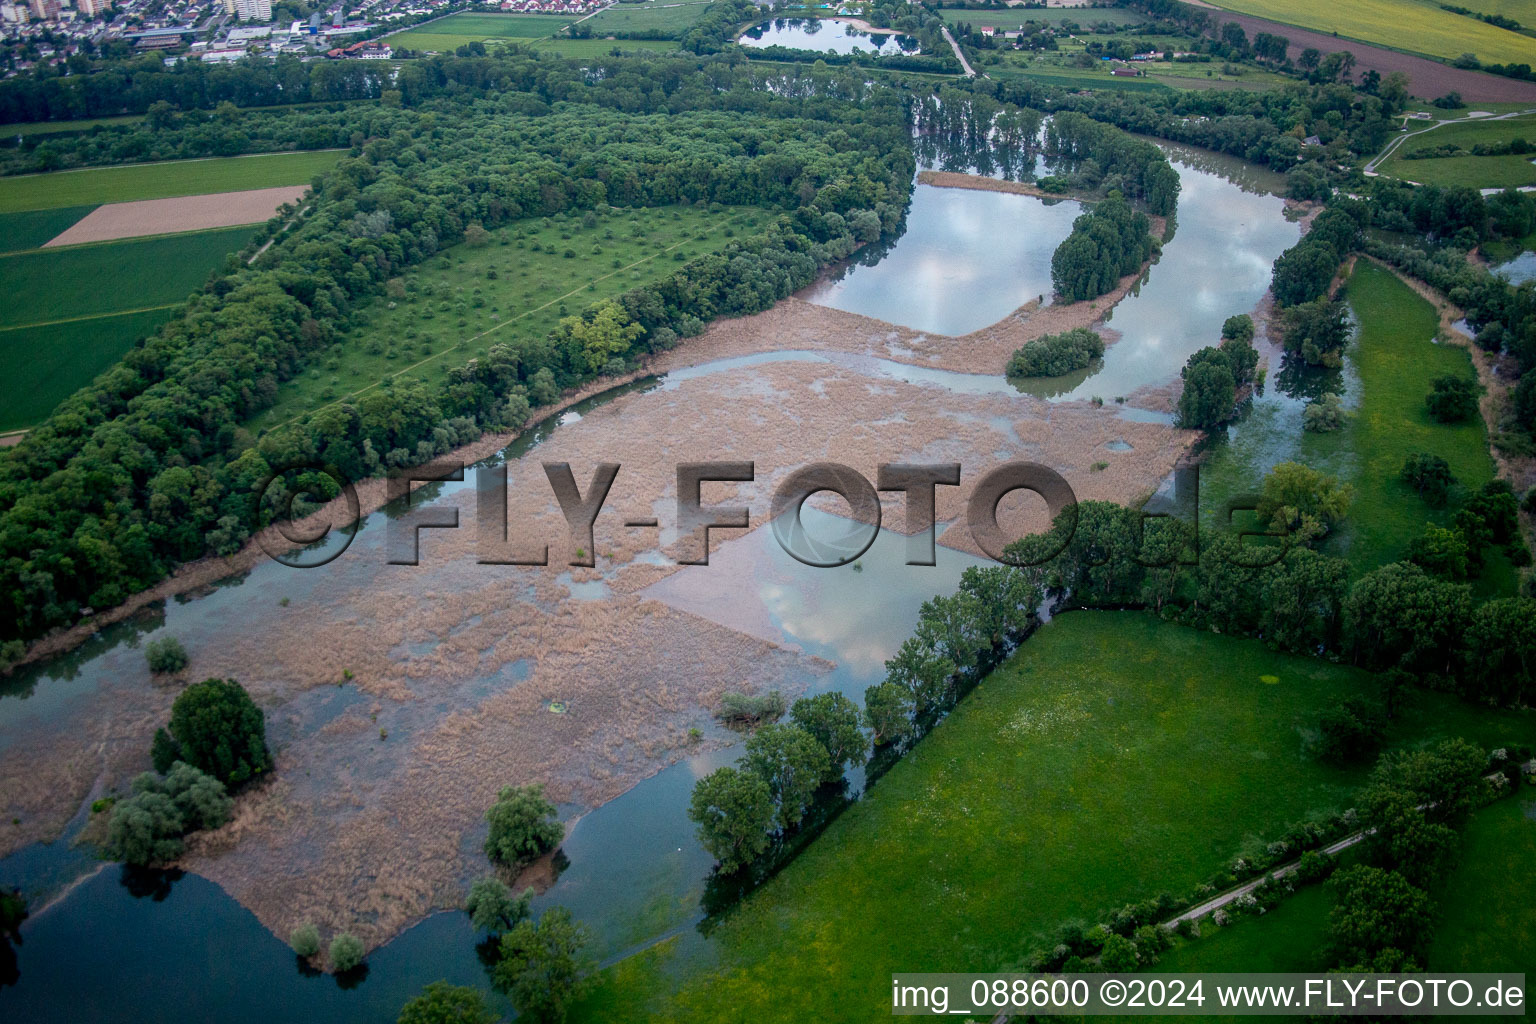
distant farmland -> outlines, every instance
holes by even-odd
[[[450,51],[468,43],[501,40],[519,42],[548,37],[570,23],[571,19],[563,16],[470,13],[457,13],[387,37],[392,46],[418,50]]]
[[[314,176],[332,168],[340,158],[341,151],[312,151],[290,153],[124,165],[0,178],[0,214],[136,200],[164,198],[309,183]]]

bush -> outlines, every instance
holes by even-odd
[[[1341,398],[1337,393],[1324,393],[1318,400],[1308,404],[1303,413],[1303,429],[1309,432],[1335,432],[1343,427],[1346,417]]]
[[[183,849],[182,836],[194,830],[218,828],[227,821],[233,804],[221,783],[190,765],[178,761],[164,778],[145,772],[132,781],[132,796],[113,804],[104,850],[109,857],[138,865],[169,861],[179,856]]]
[[[1308,884],[1323,880],[1331,875],[1337,867],[1336,858],[1325,852],[1313,850],[1303,854],[1295,870],[1295,877],[1300,884]]]
[[[1319,723],[1321,738],[1320,754],[1324,759],[1337,763],[1359,762],[1374,755],[1380,747],[1385,734],[1385,716],[1379,704],[1357,697],[1347,697],[1324,711]]]
[[[1019,378],[1060,376],[1089,366],[1092,360],[1103,357],[1104,347],[1103,339],[1095,332],[1086,328],[1076,328],[1063,333],[1044,336],[1018,348],[1008,362],[1006,376]]]
[[[574,921],[566,908],[554,907],[544,913],[537,923],[526,919],[501,937],[498,950],[501,957],[491,971],[493,986],[510,998],[521,1019],[537,1022],[562,1021],[570,1004],[581,992],[591,965],[584,952],[588,939],[586,929]]]
[[[332,939],[329,948],[329,958],[332,966],[338,973],[344,973],[357,967],[363,962],[365,950],[362,941],[348,932],[341,932]]]
[[[271,765],[271,756],[265,742],[265,720],[262,712],[236,681],[213,678],[188,687],[174,701],[168,735],[157,733],[152,753],[158,766],[167,758],[184,761],[228,785],[237,786],[268,770]]]
[[[396,1024],[495,1024],[500,1018],[486,1007],[483,995],[475,989],[467,986],[451,986],[445,980],[427,984],[422,993],[404,1005]]]
[[[717,717],[728,724],[749,726],[778,719],[785,713],[786,704],[781,692],[774,690],[758,696],[752,696],[729,690],[721,696],[719,709],[716,713]]]
[[[1419,452],[1410,455],[1405,461],[1399,476],[1403,482],[1414,489],[1425,502],[1433,507],[1443,507],[1457,482],[1446,460],[1430,453]]]
[[[190,659],[182,644],[174,637],[166,636],[147,644],[145,648],[146,661],[151,672],[157,674],[172,674],[180,671],[188,665]]]
[[[1475,381],[1452,375],[1436,378],[1432,384],[1432,390],[1426,397],[1426,404],[1431,417],[1442,423],[1458,423],[1470,419],[1477,413],[1477,385]]]
[[[471,886],[465,908],[476,931],[498,933],[513,927],[528,916],[533,892],[531,888],[525,890],[521,896],[514,897],[509,887],[493,875],[476,880]]]
[[[515,868],[533,860],[554,848],[564,837],[563,825],[555,819],[557,808],[544,797],[542,783],[523,787],[506,787],[501,790],[497,800],[486,814],[490,827],[484,850],[491,860]]]
[[[312,957],[319,953],[321,946],[319,931],[313,923],[305,922],[294,928],[290,934],[289,945],[298,956],[308,958]]]
[[[1181,372],[1184,381],[1178,404],[1178,419],[1180,425],[1187,428],[1208,430],[1223,424],[1232,417],[1236,394],[1236,379],[1227,355],[1220,349],[1208,346],[1192,354]]]

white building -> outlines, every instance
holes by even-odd
[[[270,22],[272,18],[271,0],[235,0],[235,10],[240,20],[245,21]]]
[[[27,9],[23,6],[12,3],[0,4],[0,20],[8,24],[18,24],[27,22]]]

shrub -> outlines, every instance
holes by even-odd
[[[1303,429],[1309,432],[1335,432],[1343,427],[1346,417],[1341,398],[1337,393],[1324,393],[1319,399],[1308,404],[1303,413]]]
[[[151,672],[157,674],[172,674],[180,671],[188,665],[190,659],[182,644],[175,637],[167,636],[148,643],[145,648],[146,661]]]
[[[542,783],[523,787],[506,787],[501,790],[497,800],[485,815],[491,825],[484,849],[491,860],[512,867],[518,867],[537,858],[555,847],[564,837],[563,825],[555,819],[557,808],[544,797]]]
[[[1295,871],[1295,877],[1299,883],[1308,884],[1327,878],[1337,867],[1337,860],[1328,853],[1314,850],[1308,851],[1302,855]]]
[[[1379,704],[1356,697],[1347,697],[1324,711],[1319,722],[1321,737],[1321,755],[1324,759],[1339,763],[1358,762],[1374,755],[1380,747],[1385,732],[1385,717]]]
[[[290,934],[289,945],[298,956],[307,958],[312,957],[319,953],[321,946],[320,935],[314,923],[304,922],[294,928]]]
[[[221,827],[228,819],[233,803],[220,782],[190,765],[178,761],[164,778],[151,773],[143,773],[132,782],[132,796],[113,804],[104,850],[109,857],[140,865],[172,860],[183,851],[182,837],[192,831]]]
[[[480,992],[468,986],[451,986],[445,980],[427,984],[422,993],[404,1005],[396,1024],[494,1024],[500,1018],[488,1009]]]
[[[1433,507],[1443,507],[1457,482],[1446,460],[1430,453],[1417,452],[1405,459],[1400,475],[1403,482],[1414,489],[1425,502]]]
[[[341,932],[332,939],[329,948],[329,959],[336,972],[344,973],[357,967],[363,962],[365,950],[362,941],[348,932]]]
[[[474,927],[479,931],[498,933],[509,929],[527,917],[533,893],[532,888],[525,890],[521,896],[514,897],[509,887],[493,875],[476,880],[471,886],[465,908]]]
[[[752,726],[765,721],[774,721],[785,713],[786,704],[781,692],[773,690],[761,695],[752,696],[729,690],[721,696],[719,709],[716,713],[717,717],[728,724]]]

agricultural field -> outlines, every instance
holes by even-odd
[[[75,206],[0,214],[0,254],[38,248],[78,222],[95,209],[95,205]]]
[[[878,1019],[887,1015],[890,965],[916,971],[996,970],[1015,962],[1067,919],[1091,920],[1129,901],[1191,889],[1243,851],[1295,821],[1343,808],[1363,772],[1325,767],[1310,754],[1317,711],[1345,694],[1375,692],[1372,678],[1347,667],[1273,653],[1259,643],[1193,631],[1136,613],[1073,612],[1044,627],[793,862],[714,926],[707,940],[681,936],[610,968],[573,1017],[578,1020]],[[1395,722],[1393,742],[1456,734],[1487,744],[1507,742],[1536,727],[1426,691]]]
[[[13,138],[62,133],[87,131],[93,128],[137,123],[144,120],[144,115],[131,115],[80,119],[65,121],[48,121],[26,122],[0,125],[0,138]]]
[[[564,57],[577,58],[587,58],[608,55],[617,50],[624,53],[633,53],[641,51],[668,52],[677,49],[677,43],[673,40],[598,39],[570,39],[561,37],[532,41],[531,47],[540,52],[554,53]]]
[[[1005,63],[988,66],[988,73],[1000,78],[1026,78],[1062,88],[1081,89],[1115,90],[1133,92],[1147,92],[1168,89],[1170,85],[1145,77],[1114,77],[1106,71],[1069,68],[1055,64],[1015,62],[1012,58],[1005,56]]]
[[[1348,297],[1360,329],[1346,354],[1346,368],[1328,388],[1339,388],[1347,407],[1355,409],[1346,428],[1333,434],[1303,433],[1297,408],[1258,403],[1250,416],[1231,429],[1229,442],[1213,452],[1201,471],[1202,526],[1213,527],[1230,496],[1257,490],[1264,474],[1278,461],[1293,460],[1324,469],[1355,487],[1355,501],[1331,547],[1363,572],[1398,559],[1427,522],[1443,523],[1450,512],[1431,509],[1398,479],[1403,462],[1412,453],[1425,450],[1446,459],[1465,488],[1476,489],[1493,477],[1494,467],[1482,421],[1447,426],[1429,418],[1424,400],[1435,377],[1450,374],[1472,377],[1471,358],[1463,348],[1434,343],[1440,321],[1433,307],[1387,271],[1361,259],[1348,283]],[[1491,592],[1506,592],[1514,583],[1503,555],[1490,558],[1482,587]],[[1274,387],[1280,367],[1270,366],[1268,386]]]
[[[181,301],[202,285],[208,273],[226,254],[241,249],[256,230],[250,226],[126,241],[0,255],[0,288],[8,298],[0,312],[0,347],[7,369],[0,392],[0,432],[34,424],[63,399],[110,366],[140,338],[164,321]]]
[[[1110,9],[1102,8],[1058,8],[1040,9],[1024,10],[982,10],[944,9],[939,12],[943,20],[949,24],[968,23],[974,26],[985,25],[1015,30],[1030,21],[1042,24],[1059,24],[1063,22],[1072,22],[1085,27],[1100,23],[1109,23],[1119,26],[1144,24],[1149,20],[1145,14],[1129,8]]]
[[[1381,173],[1426,184],[1482,188],[1495,187],[1517,187],[1536,184],[1536,152],[1488,156],[1472,155],[1473,146],[1506,144],[1516,139],[1524,139],[1536,147],[1536,115],[1496,119],[1477,119],[1462,123],[1444,125],[1407,138],[1377,168]],[[1465,150],[1467,155],[1409,159],[1409,154],[1436,150],[1452,146]]]
[[[139,200],[305,184],[337,163],[341,151],[313,151],[103,167],[0,178],[0,214]]]
[[[563,316],[578,313],[592,303],[673,272],[686,260],[719,248],[728,238],[749,233],[761,222],[761,212],[743,207],[712,212],[694,206],[635,210],[620,209],[594,218],[589,227],[582,216],[523,222],[498,230],[485,248],[458,245],[403,278],[407,298],[397,303],[379,303],[363,315],[367,322],[344,339],[319,368],[282,385],[276,405],[252,422],[258,430],[280,424],[315,408],[378,386],[382,377],[406,375],[428,381],[440,381],[449,370],[498,342],[546,336]]]
[[[653,4],[622,4],[609,8],[582,23],[596,35],[618,32],[665,31],[679,36],[701,18],[710,4],[710,0],[696,0],[696,2],[663,5]]]
[[[1428,958],[1430,969],[1446,971],[1529,971],[1536,962],[1536,884],[1530,868],[1536,861],[1536,794],[1527,787],[1477,813],[1466,828],[1459,866],[1452,870],[1441,891],[1434,893],[1443,911]]]
[[[457,13],[387,37],[392,46],[419,50],[450,51],[468,43],[501,41],[520,42],[550,36],[571,22],[571,18],[561,16],[477,13]]]
[[[1348,4],[1319,0],[1215,0],[1212,6],[1403,51],[1452,60],[1464,53],[1473,53],[1484,62],[1505,63],[1531,63],[1533,40],[1520,34],[1441,9],[1438,4],[1416,0],[1354,0]],[[1531,20],[1527,6],[1525,20]]]

